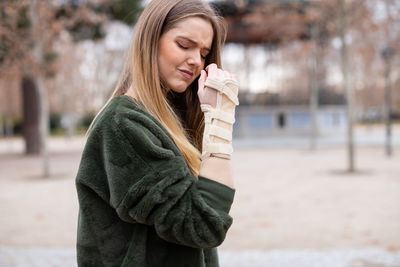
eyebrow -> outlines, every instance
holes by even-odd
[[[194,44],[198,44],[199,43],[187,37],[182,36],[178,36],[178,38],[184,39]],[[211,51],[211,49],[207,47],[202,48],[206,50],[209,52]]]

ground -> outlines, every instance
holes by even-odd
[[[395,145],[392,157],[385,156],[383,147],[363,145],[356,148],[355,173],[347,172],[347,154],[343,146],[333,145],[321,146],[313,151],[304,146],[270,146],[266,141],[263,146],[254,147],[238,140],[232,161],[235,179],[236,196],[231,212],[234,222],[220,250],[221,266],[400,266],[400,147]],[[42,162],[40,156],[22,156],[23,144],[21,139],[0,139],[0,211],[2,215],[0,219],[0,266],[58,266],[53,259],[58,258],[61,266],[74,266],[74,252],[78,206],[74,181],[84,143],[82,136],[72,139],[52,138],[50,143],[51,177],[41,178]]]

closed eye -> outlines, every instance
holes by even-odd
[[[185,46],[184,46],[178,42],[176,42],[179,48],[180,46],[180,48],[185,50],[189,48]]]
[[[177,46],[182,49],[185,50],[189,49],[189,47],[183,45],[179,42],[176,42]],[[204,56],[204,55],[200,53],[201,58],[204,60],[205,60],[207,55]]]

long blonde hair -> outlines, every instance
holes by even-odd
[[[188,109],[185,118],[180,118],[174,109],[174,104],[167,100],[167,88],[163,88],[158,68],[158,57],[159,41],[162,34],[172,28],[178,22],[189,17],[202,17],[211,23],[214,33],[211,50],[205,61],[205,66],[211,63],[215,63],[221,67],[220,52],[226,36],[225,26],[222,20],[208,4],[201,0],[154,0],[149,3],[140,16],[136,25],[135,35],[132,43],[123,69],[114,91],[110,98],[100,111],[105,107],[112,98],[126,93],[130,86],[135,90],[138,100],[150,114],[158,119],[173,139],[186,161],[192,173],[197,177],[199,172],[202,137],[204,129],[204,121],[197,95],[197,78],[185,91],[185,101]]]

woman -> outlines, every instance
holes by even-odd
[[[135,36],[125,66],[113,95],[96,117],[89,130],[76,181],[80,208],[78,225],[77,254],[79,266],[219,266],[216,247],[222,243],[232,222],[229,212],[234,195],[230,161],[232,132],[238,88],[234,75],[220,69],[220,49],[226,35],[220,19],[206,3],[200,0],[153,0],[145,9],[137,22]]]

